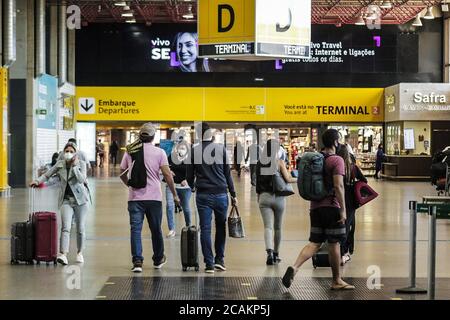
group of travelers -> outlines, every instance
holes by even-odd
[[[226,149],[223,144],[215,142],[212,130],[207,123],[197,124],[198,139],[192,147],[181,136],[168,157],[164,150],[153,144],[157,129],[152,123],[146,123],[140,128],[138,140],[128,145],[120,165],[120,179],[128,188],[128,207],[131,237],[132,272],[142,272],[144,260],[141,235],[145,216],[150,227],[153,250],[153,267],[159,269],[167,262],[162,229],[163,209],[161,183],[161,173],[166,184],[166,211],[169,230],[167,237],[172,238],[176,235],[174,214],[177,207],[183,212],[185,226],[191,226],[192,222],[191,196],[195,194],[195,213],[199,218],[201,248],[205,265],[205,272],[225,271],[226,224],[230,204],[236,207],[238,202]],[[333,276],[332,289],[346,290],[355,288],[342,279],[340,266],[349,260],[354,249],[355,215],[356,206],[351,199],[352,185],[356,180],[367,181],[356,164],[355,158],[345,145],[339,143],[340,137],[338,131],[329,128],[322,136],[324,161],[324,181],[331,186],[333,191],[319,201],[311,201],[310,216],[311,226],[309,244],[302,249],[293,265],[288,268],[281,282],[289,288],[296,274],[304,263],[318,252],[324,242],[328,243],[329,256]],[[90,196],[87,178],[88,162],[74,141],[69,141],[50,169],[31,184],[33,188],[55,176],[59,178],[60,195],[59,200],[62,222],[58,262],[67,266],[72,217],[75,216],[77,231],[77,262],[84,262],[83,251],[85,244],[85,223]],[[297,183],[286,167],[286,153],[277,139],[270,139],[261,150],[255,142],[250,146],[246,161],[250,158],[251,180],[256,189],[259,207],[264,225],[264,236],[267,255],[266,265],[277,265],[281,260],[280,253],[283,219],[286,206],[286,196],[275,193],[273,175],[278,174],[288,184]],[[212,239],[212,224],[213,216],[215,225],[214,246]],[[261,160],[260,153],[271,159],[267,163]]]

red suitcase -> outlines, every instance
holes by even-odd
[[[57,216],[55,212],[41,211],[36,211],[36,189],[32,189],[30,192],[30,211],[32,214],[32,220],[34,231],[34,260],[36,260],[38,264],[45,261],[48,265],[52,261],[56,266],[57,262],[58,240],[58,233]]]
[[[56,264],[58,245],[58,239],[57,220],[56,213],[50,212],[37,212],[33,214],[33,220],[35,239],[35,259],[38,263],[41,262],[45,262],[47,263],[52,262]]]

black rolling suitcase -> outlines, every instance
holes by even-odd
[[[11,229],[11,264],[19,264],[20,262],[24,262],[28,264],[33,264],[34,254],[34,230],[31,218],[28,222],[20,222],[12,224]]]
[[[191,226],[187,227],[184,227],[181,232],[181,246],[180,244],[181,252],[181,259],[183,271],[186,271],[190,268],[195,268],[195,271],[199,271],[199,262],[198,258],[199,248],[199,232],[197,226]],[[195,217],[194,218],[195,222],[197,215],[197,211],[194,197],[194,208],[193,212]]]
[[[312,257],[312,261],[314,269],[318,267],[330,267],[329,258],[328,248],[328,244],[324,243],[316,254]]]

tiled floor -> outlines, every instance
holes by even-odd
[[[105,169],[97,178],[91,178],[91,187],[94,201],[87,224],[87,247],[85,251],[86,263],[80,268],[70,264],[67,268],[42,265],[36,266],[10,266],[10,226],[12,222],[26,220],[28,215],[28,194],[26,189],[13,190],[11,199],[0,199],[0,299],[94,299],[110,277],[130,277],[129,226],[127,208],[127,191],[113,175]],[[379,268],[382,278],[404,278],[408,277],[409,200],[420,200],[422,195],[434,194],[433,188],[427,183],[376,181],[369,181],[380,194],[380,198],[357,211],[356,249],[353,259],[344,269],[345,277],[367,278],[374,266]],[[283,230],[284,234],[281,254],[283,261],[278,267],[265,266],[265,253],[262,221],[257,205],[256,196],[250,185],[249,176],[245,175],[239,180],[235,177],[241,210],[247,234],[246,239],[228,239],[226,255],[227,271],[219,277],[281,277],[288,265],[293,262],[301,247],[307,242],[309,229],[308,204],[296,195],[288,198]],[[144,266],[144,273],[137,277],[169,277],[196,276],[194,271],[185,273],[181,271],[179,252],[180,236],[165,241],[168,264],[160,271],[150,269],[151,246],[148,229],[144,228],[144,254],[147,262]],[[437,278],[450,278],[450,221],[438,221],[437,268]],[[426,216],[418,216],[418,253],[417,276],[426,278],[428,225]],[[305,277],[330,277],[330,269],[313,269],[310,262],[300,271],[298,281]],[[40,200],[37,209],[55,210],[56,204],[51,195],[52,190],[48,189],[39,195]],[[182,221],[181,216],[177,215],[179,232]],[[163,228],[167,233],[167,225],[164,217]],[[79,273],[80,283],[76,282]],[[74,259],[74,252],[69,258]],[[198,276],[205,276],[202,271]]]

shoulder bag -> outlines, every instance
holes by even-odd
[[[245,233],[243,223],[241,218],[239,214],[239,211],[237,205],[233,205],[229,216],[228,219],[228,226],[229,236],[233,238],[243,238],[245,237]]]
[[[291,184],[286,182],[284,178],[279,170],[278,169],[272,177],[272,181],[273,193],[278,196],[289,196],[295,194],[294,190]]]

